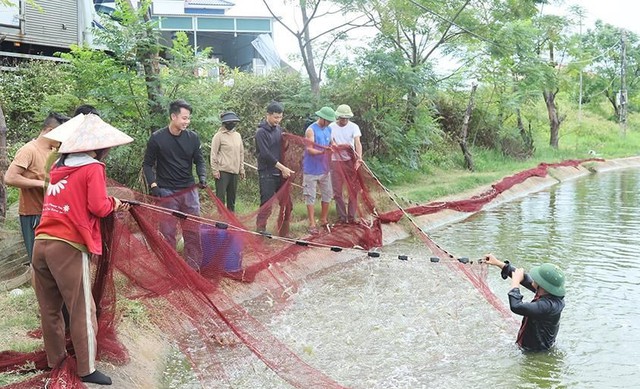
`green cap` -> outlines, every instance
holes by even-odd
[[[331,108],[327,106],[325,106],[315,113],[317,116],[323,119],[330,121],[335,121],[336,117],[335,111]]]
[[[543,288],[549,293],[555,296],[562,297],[565,295],[565,289],[564,285],[565,281],[565,277],[561,270],[556,265],[550,264],[544,264],[533,268],[530,272],[531,277],[539,286]]]
[[[338,106],[335,112],[336,116],[340,118],[351,118],[354,116],[352,111],[349,105],[343,104]]]

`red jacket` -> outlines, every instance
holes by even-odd
[[[108,215],[113,211],[115,204],[114,198],[107,196],[105,165],[85,154],[70,154],[65,162],[65,166],[58,167],[54,166],[50,173],[50,184],[45,195],[41,220],[35,234],[45,234],[73,242],[86,245],[90,253],[102,255],[102,244],[99,219]]]

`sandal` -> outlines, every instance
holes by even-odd
[[[308,232],[311,235],[318,235],[319,233],[319,231],[317,227],[309,227]]]

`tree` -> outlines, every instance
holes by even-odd
[[[149,130],[157,129],[160,119],[165,120],[164,95],[160,78],[160,48],[158,32],[155,28],[155,23],[151,18],[151,0],[143,0],[137,3],[137,8],[132,0],[116,0],[117,7],[112,19],[105,21],[106,30],[97,32],[97,41],[107,46],[107,50],[114,54],[114,57],[130,70],[137,69],[140,64],[144,72],[147,98],[147,108],[145,114],[151,118],[152,125]]]
[[[582,42],[584,53],[581,61],[587,74],[585,82],[585,92],[584,99],[588,101],[593,100],[598,101],[598,96],[604,96],[610,105],[616,118],[619,117],[619,107],[617,103],[617,96],[620,89],[620,81],[622,61],[621,54],[621,39],[622,31],[618,28],[600,21],[596,21],[595,28],[587,31],[582,38]],[[630,31],[624,31],[627,48],[625,66],[626,84],[629,96],[636,95],[640,90],[640,39],[637,34]]]
[[[310,81],[312,93],[317,97],[319,94],[325,62],[334,48],[337,41],[345,38],[349,31],[368,25],[359,21],[363,19],[363,14],[354,14],[348,12],[352,9],[347,5],[341,5],[327,0],[301,0],[285,1],[300,10],[300,27],[293,27],[278,16],[272,6],[273,1],[262,0],[270,13],[284,28],[296,38],[304,66]],[[324,24],[330,27],[312,31],[312,25]],[[344,20],[337,23],[332,22],[338,17]],[[316,62],[319,56],[319,63]]]
[[[473,12],[468,8],[471,0],[463,0],[444,2],[436,1],[418,2],[399,0],[362,0],[357,3],[359,8],[363,9],[372,24],[378,31],[377,47],[386,47],[389,52],[397,52],[404,60],[404,64],[408,70],[415,74],[415,82],[411,84],[406,92],[407,96],[407,124],[412,125],[415,121],[416,108],[421,104],[421,97],[425,87],[430,81],[435,82],[435,78],[432,66],[437,57],[448,50],[452,51],[455,42],[461,39],[469,30],[461,25],[473,23]]]
[[[533,148],[530,135],[525,128],[522,115],[526,104],[542,96],[547,110],[550,131],[549,144],[553,147],[558,148],[560,126],[564,118],[559,111],[557,103],[557,96],[567,82],[567,59],[571,43],[566,32],[567,19],[556,16],[538,14],[534,3],[525,1],[519,2],[515,1],[506,6],[495,7],[489,28],[491,38],[488,42],[487,57],[482,46],[469,53],[476,56],[483,81],[492,83],[497,94],[499,114],[504,119],[515,114],[515,122],[525,146]]]
[[[468,133],[469,123],[473,109],[474,101],[475,94],[477,89],[477,83],[473,83],[468,103],[460,133],[459,141],[458,142],[461,148],[465,162],[465,166],[468,170],[473,171],[474,167],[473,159],[471,153],[468,148],[467,143],[467,139]]]
[[[550,139],[549,143],[551,147],[558,148],[560,126],[565,117],[559,114],[556,98],[559,91],[562,80],[562,75],[566,70],[566,63],[560,57],[564,57],[568,53],[570,41],[566,39],[567,35],[563,33],[567,25],[567,19],[562,17],[549,15],[545,15],[536,19],[538,23],[537,25],[541,34],[538,46],[538,54],[542,56],[545,45],[548,53],[547,63],[551,71],[546,72],[546,76],[543,80],[543,89],[542,93],[547,109],[550,128]]]

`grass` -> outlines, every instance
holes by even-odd
[[[596,157],[610,159],[640,155],[640,114],[630,114],[626,132],[622,132],[618,123],[605,119],[598,115],[583,110],[582,118],[579,123],[575,112],[570,113],[560,129],[559,146],[556,150],[549,146],[548,130],[534,135],[536,150],[531,159],[517,160],[508,158],[495,151],[479,149],[472,150],[475,168],[474,172],[464,169],[462,156],[457,145],[451,145],[449,158],[437,165],[427,166],[423,172],[418,172],[410,176],[410,180],[393,184],[389,187],[394,193],[411,201],[423,203],[443,197],[461,193],[496,182],[502,178],[536,166],[540,163],[553,163],[573,159],[584,159]]]
[[[18,351],[30,352],[35,350],[41,346],[41,339],[36,339],[28,338],[23,335],[28,331],[39,328],[40,324],[37,308],[38,304],[36,299],[34,290],[29,286],[25,286],[17,290],[22,292],[4,293],[0,294],[0,305],[2,308],[2,315],[0,315],[0,331],[3,335],[0,339],[0,350],[10,349]],[[19,296],[13,293],[21,293]]]

